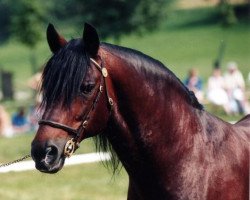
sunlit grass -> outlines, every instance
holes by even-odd
[[[65,167],[59,172],[53,175],[40,173],[39,171],[10,172],[5,174],[0,173],[0,179],[3,183],[0,188],[0,199],[13,200],[41,200],[45,199],[50,200],[104,200],[121,200],[126,199],[128,180],[127,176],[124,170],[120,171],[117,175],[113,176],[110,170],[106,169],[102,163],[94,163],[90,164],[83,164],[75,166],[69,166]],[[21,157],[30,153],[30,145],[34,135],[33,133],[16,136],[12,138],[0,138],[0,163],[8,162]],[[92,139],[87,139],[81,143],[81,147],[77,150],[76,154],[94,152],[95,150]]]
[[[3,182],[0,188],[0,199],[17,200],[58,200],[125,200],[126,198],[128,179],[124,171],[121,172],[116,178],[112,179],[112,174],[107,171],[100,163],[94,163],[68,167],[63,168],[63,170],[54,175],[44,174],[37,171],[20,172],[18,173],[13,172],[6,174],[0,174],[0,178]]]

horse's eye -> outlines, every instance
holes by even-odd
[[[84,94],[90,94],[92,91],[95,85],[93,84],[85,84],[87,85],[82,85],[80,88],[80,92]]]

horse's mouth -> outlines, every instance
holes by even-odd
[[[65,159],[65,157],[60,157],[60,158],[52,163],[47,162],[46,159],[47,158],[40,160],[42,161],[37,161],[35,165],[36,169],[40,171],[40,172],[52,174],[56,173],[61,170],[64,165]]]

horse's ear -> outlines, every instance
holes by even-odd
[[[52,24],[49,24],[47,28],[47,40],[50,48],[53,53],[55,53],[65,45],[66,45],[67,41],[61,36],[59,35]]]
[[[94,58],[97,54],[99,47],[100,44],[99,37],[95,28],[91,25],[87,23],[85,23],[84,27],[83,36],[83,40],[85,47],[86,51],[88,52],[90,56]]]

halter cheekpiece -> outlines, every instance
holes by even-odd
[[[110,110],[112,109],[113,105],[113,100],[109,95],[107,86],[106,81],[106,77],[108,76],[108,72],[106,68],[101,65],[98,64],[94,59],[90,58],[91,61],[101,73],[102,74],[101,79],[100,85],[97,93],[92,105],[90,107],[84,116],[82,121],[81,122],[81,123],[77,129],[75,129],[69,126],[50,120],[43,119],[39,120],[38,124],[41,125],[47,125],[52,127],[55,128],[61,129],[69,133],[69,134],[75,136],[66,142],[64,149],[64,154],[66,157],[70,157],[75,151],[79,146],[79,142],[78,140],[83,133],[84,131],[87,127],[91,112],[94,110],[99,100],[101,95],[103,93],[103,89],[104,85],[106,89],[106,93],[108,100],[108,102],[110,106]]]

